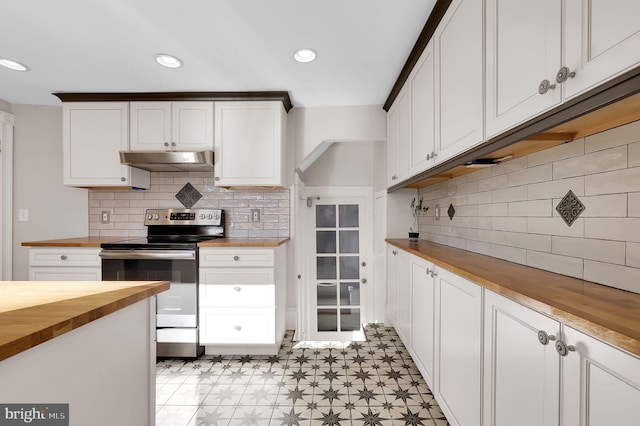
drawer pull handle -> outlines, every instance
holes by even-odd
[[[241,287],[239,286],[234,286],[234,291],[239,292],[241,291]]]
[[[239,260],[239,256],[235,255],[233,258],[234,261],[238,261]]]
[[[232,328],[237,331],[241,331],[242,329],[243,328],[239,325],[236,325]]]
[[[67,260],[67,255],[62,255],[60,256],[61,260],[65,261],[63,260]]]

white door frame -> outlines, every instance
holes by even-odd
[[[0,191],[2,191],[1,199],[0,218],[1,227],[0,232],[0,256],[2,259],[0,262],[0,279],[7,281],[12,280],[12,264],[13,240],[12,235],[13,223],[12,204],[13,184],[13,139],[14,115],[3,111],[0,111],[0,179]]]
[[[366,324],[371,321],[374,292],[374,262],[372,246],[373,226],[373,192],[371,187],[339,186],[308,186],[303,188],[302,187],[300,205],[297,217],[300,224],[298,228],[299,260],[298,270],[301,271],[298,289],[298,328],[296,332],[296,340],[307,340],[311,333],[311,302],[310,291],[315,290],[315,284],[312,280],[315,256],[315,252],[309,243],[314,240],[312,233],[316,227],[312,221],[314,217],[311,208],[307,207],[306,200],[310,198],[314,207],[319,197],[321,202],[323,198],[346,197],[358,197],[364,199],[363,205],[364,211],[362,215],[363,221],[360,225],[362,244],[360,250],[361,260],[367,263],[366,269],[367,273],[361,277],[367,279],[367,283],[362,285],[367,287],[365,291],[361,291],[361,322]]]

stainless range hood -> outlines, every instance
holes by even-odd
[[[150,171],[173,171],[213,172],[214,151],[120,151],[120,159],[122,164]]]

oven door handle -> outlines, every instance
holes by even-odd
[[[196,258],[196,254],[195,250],[107,250],[103,249],[99,254],[102,259],[123,260],[171,260],[194,259]]]

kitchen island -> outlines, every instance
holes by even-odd
[[[28,404],[69,404],[69,425],[151,425],[155,423],[155,295],[170,288],[167,281],[123,282],[16,282],[0,282],[0,404],[14,403],[24,405],[26,410]]]

